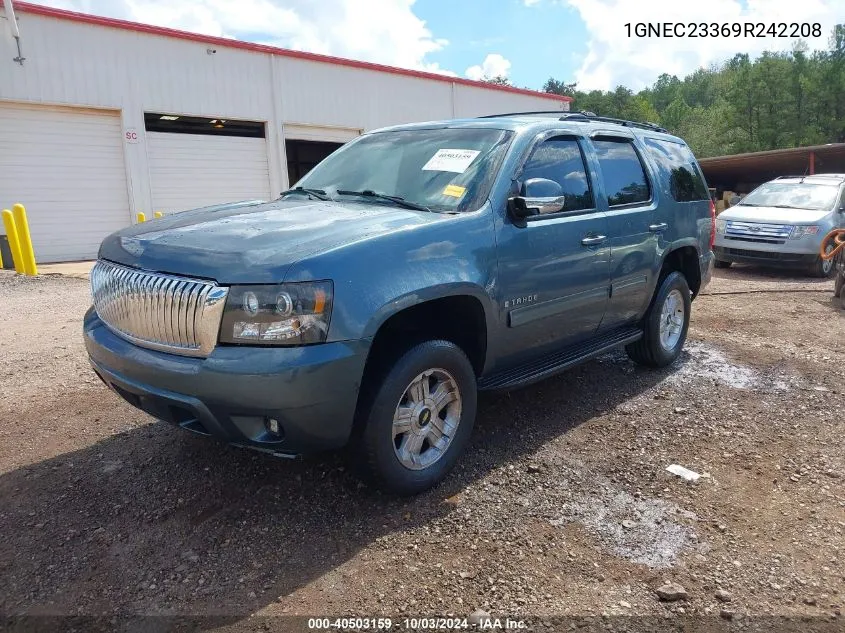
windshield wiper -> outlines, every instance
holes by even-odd
[[[299,187],[297,187],[284,191],[280,195],[280,197],[287,195],[285,194],[299,193],[308,195],[319,200],[327,201],[333,199],[324,190]]]
[[[346,190],[337,190],[338,195],[351,195],[372,198],[392,202],[402,207],[415,210],[431,212],[431,209],[423,205],[409,201],[401,197],[378,193],[371,190],[354,191]]]

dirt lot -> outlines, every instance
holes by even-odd
[[[662,623],[708,614],[714,622],[751,623],[765,616],[808,616],[801,627],[842,626],[845,603],[845,312],[832,297],[832,284],[742,268],[721,271],[695,304],[688,348],[677,366],[657,372],[636,367],[619,352],[528,389],[482,397],[474,440],[460,467],[441,487],[414,499],[389,498],[362,486],[336,455],[289,462],[226,447],[153,421],[105,389],[88,368],[80,338],[81,319],[89,301],[86,281],[56,276],[23,279],[3,272],[0,285],[0,615],[25,614],[215,614],[236,628],[271,622],[248,616],[280,614],[390,616],[467,614],[480,609],[499,616],[596,616],[611,626],[637,622],[614,615],[652,616]],[[676,602],[660,601],[654,590],[668,581],[681,584],[689,596]],[[664,471],[673,462],[706,475],[694,485]]]

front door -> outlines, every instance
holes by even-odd
[[[552,209],[521,222],[507,218],[498,235],[499,279],[499,306],[505,340],[501,341],[505,364],[518,362],[554,348],[589,337],[597,330],[606,309],[610,282],[608,228],[606,214],[597,209],[591,181],[585,168],[583,140],[562,133],[539,139],[516,178],[519,184],[534,178],[552,180],[560,185],[564,198],[563,209]]]

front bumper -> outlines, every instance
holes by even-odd
[[[799,253],[770,250],[754,250],[744,247],[744,248],[716,246],[714,249],[717,260],[730,262],[754,264],[777,267],[808,267],[814,264],[818,258],[817,253]]]
[[[129,403],[153,416],[195,432],[216,437],[226,442],[281,454],[307,453],[340,447],[349,439],[369,341],[343,341],[310,346],[265,348],[240,346],[219,346],[206,358],[185,357],[139,347],[118,336],[105,326],[93,309],[89,309],[83,324],[84,342],[93,368],[103,381]],[[270,433],[266,423],[270,419],[278,420],[279,434]]]

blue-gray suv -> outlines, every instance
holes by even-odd
[[[367,133],[336,151],[276,200],[223,205],[181,213],[128,228],[105,238],[91,277],[93,305],[84,319],[84,339],[94,371],[127,402],[164,421],[235,444],[287,456],[350,445],[363,470],[384,488],[406,495],[425,490],[446,475],[467,445],[475,419],[477,391],[525,386],[622,345],[639,364],[662,368],[677,359],[687,335],[692,300],[709,280],[713,264],[714,210],[700,169],[687,144],[656,126],[577,113],[516,114],[399,126]]]

